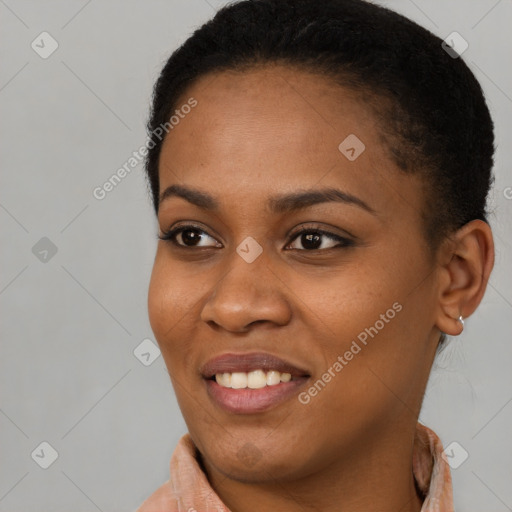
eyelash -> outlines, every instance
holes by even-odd
[[[289,237],[290,239],[287,246],[294,241],[300,236],[306,233],[311,234],[316,234],[324,236],[340,243],[338,245],[325,249],[292,249],[304,252],[327,251],[333,249],[340,249],[354,246],[354,241],[349,239],[324,230],[318,228],[306,227],[303,226]],[[181,233],[188,230],[196,231],[200,234],[205,234],[211,237],[208,233],[199,227],[194,225],[184,225],[165,232],[157,237],[161,240],[167,241],[182,249],[195,249],[195,246],[189,246],[178,244],[176,240],[176,236]],[[213,247],[198,247],[204,249]]]

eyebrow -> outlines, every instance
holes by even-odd
[[[337,202],[359,207],[376,216],[377,212],[361,199],[351,194],[335,188],[323,188],[321,189],[302,190],[292,193],[273,196],[268,199],[267,204],[271,212],[276,213],[286,213],[304,209],[317,204],[328,202]],[[163,191],[159,199],[159,204],[172,197],[179,197],[203,209],[215,211],[219,210],[220,206],[219,202],[206,192],[191,187],[174,184],[170,186]]]

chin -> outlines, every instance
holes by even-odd
[[[236,455],[232,453],[228,455],[224,454],[209,460],[211,465],[219,472],[230,479],[243,483],[249,483],[253,484],[274,482],[278,480],[296,479],[295,470],[292,475],[291,468],[297,467],[293,463],[277,460],[273,457],[268,455],[263,455],[257,460],[249,458],[242,460],[238,453]]]
[[[227,434],[224,443],[213,437],[201,440],[201,447],[202,457],[208,470],[210,465],[217,471],[228,478],[245,483],[266,483],[278,480],[293,480],[304,476],[308,473],[307,468],[312,466],[308,462],[306,453],[293,444],[286,444],[286,439],[282,439],[279,443],[268,441],[269,430],[253,436],[247,435],[233,441]]]

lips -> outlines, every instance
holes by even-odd
[[[208,361],[201,369],[201,375],[206,379],[210,379],[217,374],[224,373],[247,372],[258,370],[262,370],[266,372],[274,370],[283,373],[289,373],[294,378],[305,377],[309,377],[309,373],[304,369],[298,367],[287,361],[268,353],[248,353],[242,354],[228,353],[216,357]]]
[[[308,382],[310,375],[306,370],[276,356],[266,353],[247,353],[243,354],[230,353],[221,355],[210,360],[202,367],[201,374],[204,380],[208,397],[221,409],[231,414],[252,414],[263,413],[280,405],[293,398],[304,385]],[[252,380],[251,373],[257,374],[257,386],[249,384],[249,388],[245,387],[247,377]],[[261,378],[268,371],[266,384]],[[281,377],[276,380],[276,374]]]

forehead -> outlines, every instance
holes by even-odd
[[[177,103],[177,108],[191,97],[197,98],[198,105],[183,124],[200,136],[202,142],[212,142],[216,150],[221,150],[223,141],[229,142],[230,156],[237,150],[249,149],[256,151],[258,142],[262,152],[277,148],[284,155],[288,146],[300,154],[325,153],[326,149],[333,153],[337,150],[337,144],[333,147],[332,142],[341,141],[351,130],[369,141],[376,137],[375,120],[370,110],[359,99],[355,92],[341,87],[329,79],[313,73],[277,65],[266,65],[240,72],[228,71],[204,76],[188,89]],[[179,136],[180,129],[176,126],[172,133]],[[283,139],[272,139],[271,135],[283,135]]]
[[[411,178],[397,170],[381,140],[372,111],[355,92],[345,89],[328,79],[315,74],[275,65],[256,68],[242,72],[229,71],[204,76],[188,89],[177,103],[176,109],[193,97],[198,103],[168,134],[163,144],[160,161],[160,191],[175,183],[188,184],[211,190],[214,196],[226,198],[263,197],[274,191],[291,192],[298,188],[305,189],[316,185],[341,187],[355,195],[361,196],[376,209],[385,204],[418,192],[411,184]],[[418,204],[417,197],[411,197],[411,203]]]

